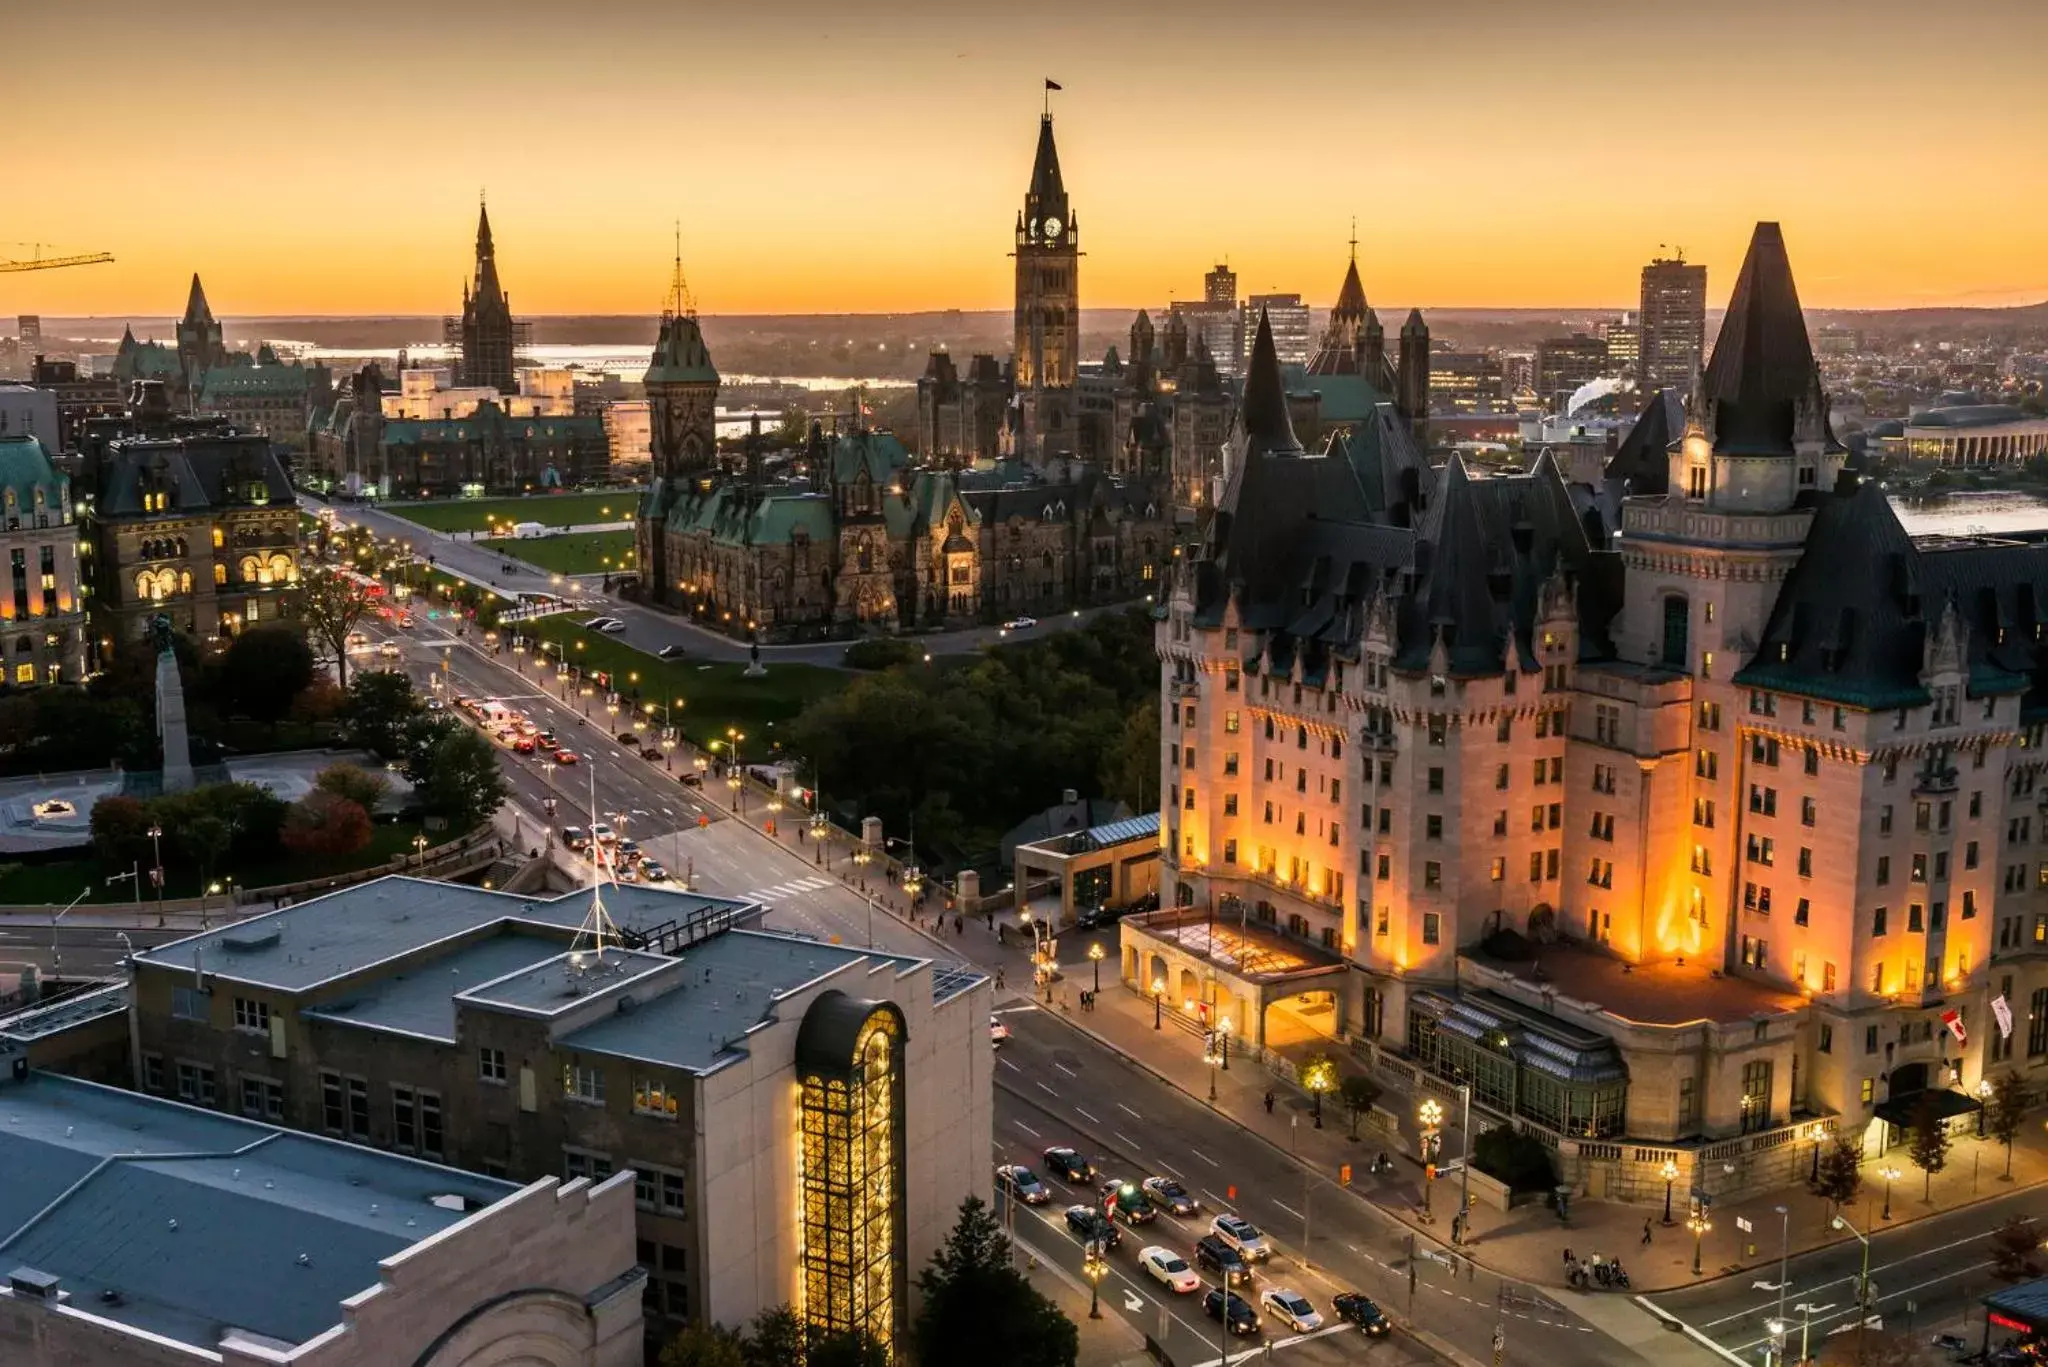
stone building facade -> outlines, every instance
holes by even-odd
[[[176,418],[161,384],[138,383],[129,414],[87,426],[80,477],[93,499],[80,522],[85,559],[86,613],[96,659],[146,642],[150,618],[163,612],[178,629],[204,641],[233,636],[248,625],[296,621],[303,547],[295,496],[268,438],[236,430],[222,418]]]
[[[0,435],[0,570],[10,576],[0,588],[0,682],[19,687],[83,681],[88,657],[85,604],[79,577],[79,539],[70,478],[55,468],[39,437]]]
[[[1205,548],[1177,579],[1162,613],[1162,892],[1185,909],[1123,923],[1125,979],[1177,983],[1246,1038],[1314,1018],[1421,1082],[1471,1080],[1477,1104],[1551,1134],[1582,1190],[1655,1199],[1667,1156],[1704,1190],[1753,1189],[1803,1176],[1814,1144],[1838,1130],[1880,1153],[1924,1100],[1946,1114],[1974,1109],[1980,1081],[2007,1068],[2048,1070],[2048,834],[2040,749],[2048,719],[2048,542],[1907,538],[1883,493],[1845,478],[1778,225],[1759,224],[1713,354],[1672,431],[1671,404],[1659,395],[1596,487],[1569,484],[1546,453],[1524,474],[1488,477],[1416,464],[1392,414],[1372,438],[1306,456],[1287,423],[1275,364],[1255,357],[1224,499]],[[1247,972],[1190,951],[1182,929],[1237,923],[1276,954],[1271,973]],[[1990,1005],[2002,996],[2016,1023],[2005,1036]]]

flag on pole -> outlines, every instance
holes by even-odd
[[[1991,1008],[1997,1021],[2002,1039],[2010,1039],[2013,1031],[2013,1017],[2010,1007],[2002,993],[1992,1000]]]
[[[1942,1012],[1941,1019],[1944,1027],[1954,1034],[1960,1045],[1966,1046],[1968,1041],[1959,1010],[1952,1008]]]
[[[1048,78],[1045,81],[1045,89],[1049,91],[1058,91],[1064,89],[1060,84]]]

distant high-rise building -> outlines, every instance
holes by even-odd
[[[1473,412],[1493,409],[1503,397],[1503,373],[1500,359],[1491,353],[1438,350],[1429,353],[1427,362],[1428,394],[1437,412]]]
[[[32,363],[33,358],[41,352],[43,344],[40,315],[19,315],[17,333],[19,350],[23,360]]]
[[[1236,295],[1237,275],[1225,264],[1218,264],[1204,277],[1204,303],[1234,308],[1237,302]]]
[[[1269,293],[1249,296],[1242,307],[1238,356],[1248,357],[1257,332],[1261,313],[1269,319],[1276,353],[1282,365],[1307,365],[1315,351],[1316,338],[1311,326],[1310,311],[1298,293]]]
[[[493,386],[505,394],[516,391],[515,356],[528,337],[526,325],[515,323],[510,310],[508,294],[502,289],[496,268],[494,245],[486,208],[480,208],[474,284],[465,283],[462,317],[443,321],[446,342],[458,352],[455,381],[460,386]]]
[[[1639,385],[1645,392],[1665,388],[1687,391],[1701,362],[1704,349],[1706,267],[1685,262],[1681,253],[1673,258],[1656,258],[1642,270],[1639,321]]]
[[[1234,304],[1176,303],[1171,307],[1171,316],[1181,319],[1187,333],[1191,357],[1196,348],[1202,349],[1221,375],[1234,376],[1240,373],[1243,341],[1238,310]]]
[[[1633,311],[1626,311],[1618,318],[1601,325],[1599,334],[1606,344],[1610,375],[1633,375],[1637,373],[1640,361],[1640,331],[1637,314]]]
[[[1534,388],[1546,400],[1558,391],[1571,391],[1609,372],[1607,346],[1603,339],[1582,334],[1549,338],[1538,341],[1534,359]]]

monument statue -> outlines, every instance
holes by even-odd
[[[156,614],[149,621],[149,635],[157,650],[156,688],[157,732],[161,740],[163,755],[161,775],[162,791],[167,794],[189,790],[195,785],[179,666],[174,650],[174,632],[168,615]]]
[[[766,672],[765,668],[761,663],[761,653],[758,631],[751,638],[749,653],[749,664],[743,673],[743,677],[759,677],[764,676]]]

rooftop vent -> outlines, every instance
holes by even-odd
[[[250,927],[224,933],[220,939],[221,947],[232,952],[255,952],[277,947],[281,940],[281,930],[275,926],[263,927]]]
[[[8,1273],[9,1286],[17,1296],[54,1303],[58,1298],[60,1280],[58,1276],[27,1266],[21,1266]]]

